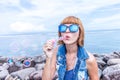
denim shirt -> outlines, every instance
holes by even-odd
[[[83,47],[79,46],[78,45],[77,58],[76,64],[73,70],[74,75],[74,79],[72,80],[88,80],[88,76],[89,78],[87,69],[86,64],[86,59],[90,58],[89,57],[87,53]],[[57,56],[57,68],[58,76],[58,80],[64,80],[65,73],[66,71],[66,66],[67,68],[66,63],[66,50],[65,45],[61,45],[60,47],[59,45]]]

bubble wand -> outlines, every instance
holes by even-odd
[[[55,47],[56,46],[58,41],[62,41],[66,39],[64,36],[62,37],[57,38],[59,39],[53,39],[53,43]]]

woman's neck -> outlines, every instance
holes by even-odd
[[[74,68],[75,62],[77,55],[77,51],[78,47],[77,44],[69,44],[71,45],[66,45],[66,51],[67,49],[66,58],[67,70],[70,70]]]
[[[75,42],[74,44],[66,44],[67,55],[68,54],[73,54],[77,53],[78,46]]]

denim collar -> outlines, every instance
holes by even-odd
[[[85,49],[83,48],[85,47],[79,46],[78,47],[77,56],[79,60],[84,60],[88,58],[89,58],[89,57]],[[58,54],[57,55],[62,57],[63,58],[67,58],[65,57],[66,53],[66,48],[64,44],[60,46],[59,45]]]

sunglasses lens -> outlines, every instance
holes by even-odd
[[[65,25],[60,25],[59,28],[59,32],[65,32],[67,28]]]
[[[77,32],[79,28],[78,25],[73,24],[73,26],[72,24],[69,28],[70,32]]]

